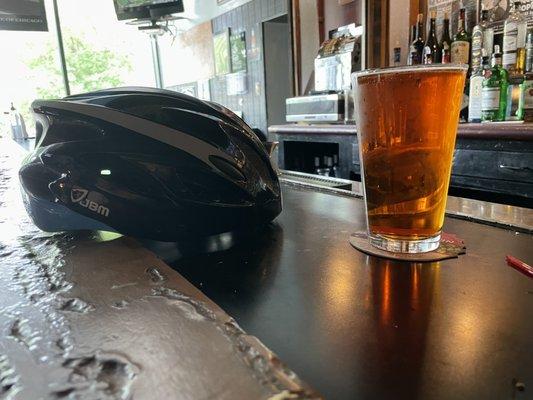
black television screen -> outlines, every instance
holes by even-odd
[[[184,9],[182,0],[114,0],[114,4],[118,20],[137,19],[152,19],[171,14],[183,12]]]

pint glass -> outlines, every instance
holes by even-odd
[[[442,65],[422,66],[364,71],[352,75],[357,116],[357,126],[369,239],[372,245],[385,250],[396,252],[415,253],[431,251],[438,247],[443,224],[455,142],[467,66],[446,64]]]

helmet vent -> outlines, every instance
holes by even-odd
[[[244,174],[234,165],[230,162],[226,160],[216,156],[210,155],[209,159],[214,166],[221,172],[232,180],[235,181],[242,181],[240,182],[246,181]]]

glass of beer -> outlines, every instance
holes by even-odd
[[[357,115],[357,127],[369,240],[371,244],[381,249],[394,252],[413,253],[428,252],[438,248],[443,224],[454,149],[467,67],[462,65],[435,65],[426,65],[365,71],[352,74],[352,82],[355,93],[355,104]]]

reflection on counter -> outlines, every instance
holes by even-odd
[[[446,211],[447,216],[457,218],[466,219],[486,224],[508,228],[518,231],[529,233],[533,232],[533,214],[530,209],[508,205],[494,203],[477,200],[458,197],[448,196]],[[340,194],[361,198],[363,194],[361,183],[344,179],[325,177],[291,171],[282,170],[280,178],[285,184],[316,189],[320,189],[324,191],[331,191]]]

